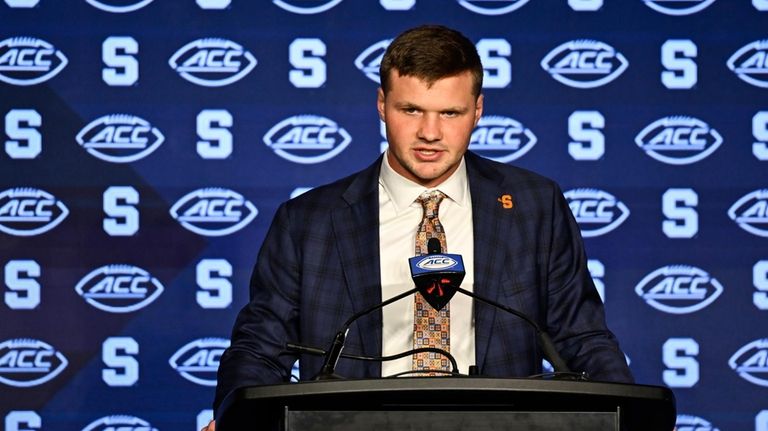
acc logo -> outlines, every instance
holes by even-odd
[[[663,312],[674,314],[686,314],[701,310],[715,301],[723,291],[722,285],[705,271],[692,266],[682,265],[670,265],[658,269],[644,277],[635,288],[635,292],[651,306]]]
[[[76,292],[91,305],[99,309],[112,313],[126,313],[138,310],[145,307],[151,303],[162,293],[164,289],[161,283],[146,271],[138,267],[127,265],[106,265],[92,271],[80,280],[75,288]]]
[[[593,40],[573,40],[560,45],[545,56],[541,62],[542,68],[558,81],[569,86],[582,89],[599,87],[616,79],[628,66],[628,61],[622,54],[606,43]]]
[[[744,196],[731,206],[728,212],[729,217],[739,225],[743,229],[755,235],[763,237],[768,237],[768,189],[758,189]]]
[[[659,12],[669,15],[678,16],[694,14],[704,9],[716,1],[714,0],[643,0],[646,5]]]
[[[537,139],[533,132],[514,119],[500,116],[481,117],[472,135],[470,142],[470,149],[477,152],[486,157],[499,162],[504,163],[518,159],[528,152],[536,144]]]
[[[688,415],[677,415],[676,422],[675,431],[719,431],[719,429],[712,426],[708,421],[703,419],[699,417]]]
[[[756,340],[740,348],[729,360],[729,366],[735,371],[744,379],[754,384],[766,387],[768,387],[768,338]]]
[[[752,85],[764,88],[768,88],[768,39],[753,42],[741,48],[728,59],[727,65],[739,78]]]
[[[224,236],[235,232],[241,229],[251,222],[258,214],[257,208],[238,193],[228,189],[220,188],[202,188],[189,193],[174,204],[170,211],[171,216],[180,222],[183,227],[197,234],[207,236]]]
[[[56,227],[69,213],[66,206],[52,195],[40,189],[28,188],[15,188],[3,191],[0,195],[0,230],[8,234],[19,236],[32,236],[44,233]]]
[[[428,256],[417,262],[416,265],[418,268],[428,270],[438,270],[451,268],[457,265],[459,263],[452,258],[448,256],[442,255],[428,255]]]
[[[113,415],[100,418],[86,426],[82,431],[157,431],[157,429],[144,420],[138,417],[123,415]]]
[[[361,71],[370,79],[376,83],[380,83],[380,67],[382,59],[392,39],[387,39],[378,42],[365,49],[354,61],[355,66]]]
[[[675,165],[682,165],[695,163],[709,156],[720,146],[723,140],[720,134],[706,123],[696,118],[684,116],[673,116],[661,118],[646,127],[635,137],[635,143],[651,157],[664,163]]]
[[[511,12],[525,5],[530,0],[496,0],[492,2],[488,2],[487,0],[459,0],[459,4],[469,10],[476,13],[486,15],[499,15]]]
[[[125,13],[134,11],[144,7],[154,0],[90,0],[86,0],[88,3],[97,8],[107,12],[118,13]]]
[[[328,10],[339,4],[343,0],[273,0],[274,4],[287,11],[298,14],[317,14]]]
[[[249,73],[257,64],[257,59],[240,45],[229,40],[217,38],[204,38],[190,42],[177,51],[169,60],[169,65],[185,79],[197,85],[209,87],[218,87],[231,84],[239,80]]]
[[[170,366],[178,372],[184,378],[194,383],[205,386],[216,386],[216,375],[223,352],[230,345],[230,341],[222,338],[202,338],[193,341],[180,348],[169,360]]]
[[[114,114],[101,117],[88,124],[80,131],[76,137],[77,142],[90,154],[102,160],[117,163],[127,163],[142,159],[157,149],[165,141],[162,133],[148,122],[140,117],[123,114]]]
[[[263,138],[264,143],[273,150],[276,154],[285,159],[296,163],[307,164],[321,163],[334,157],[344,150],[350,143],[352,139],[348,132],[333,121],[325,117],[310,115],[298,115],[283,120],[271,128]]]
[[[41,83],[55,76],[67,65],[68,61],[64,54],[49,43],[43,40],[30,37],[15,37],[0,41],[0,81],[14,85],[27,86]]]
[[[52,379],[62,372],[68,363],[64,355],[45,342],[32,339],[11,339],[0,343],[0,382],[14,387],[30,387],[42,384]]]
[[[626,205],[607,192],[596,189],[574,189],[564,193],[570,208],[579,226],[584,237],[596,237],[607,233],[615,229],[627,219],[630,213]]]

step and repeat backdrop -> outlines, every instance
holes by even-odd
[[[197,430],[210,419],[216,369],[237,311],[247,302],[249,272],[279,202],[369,165],[387,146],[375,109],[379,61],[390,40],[403,30],[424,23],[440,23],[462,30],[478,47],[485,69],[485,114],[473,135],[470,148],[485,157],[535,170],[560,182],[585,237],[590,269],[634,374],[640,383],[670,386],[678,398],[678,430],[768,430],[768,0],[0,0],[0,420],[6,430]]]

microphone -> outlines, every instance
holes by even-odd
[[[430,255],[411,257],[409,263],[413,280],[418,290],[429,304],[437,310],[442,309],[458,291],[476,300],[515,315],[533,327],[536,333],[544,356],[552,365],[556,373],[572,373],[556,349],[549,335],[532,319],[524,313],[461,288],[460,285],[466,273],[462,257],[456,254],[445,254],[440,252],[441,248],[439,240],[433,238],[428,241],[428,248]]]

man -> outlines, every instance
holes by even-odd
[[[463,255],[468,272],[462,287],[528,314],[552,335],[557,348],[572,370],[587,372],[595,380],[632,382],[631,375],[615,339],[605,325],[602,305],[589,275],[580,234],[563,195],[555,183],[534,173],[480,158],[467,151],[471,134],[483,112],[482,65],[473,44],[458,32],[441,26],[423,26],[405,32],[393,41],[382,60],[377,104],[379,114],[386,127],[389,150],[367,169],[282,204],[264,241],[251,281],[251,301],[239,314],[232,335],[232,345],[221,358],[215,408],[234,387],[288,382],[296,355],[285,350],[286,341],[326,348],[340,326],[350,315],[412,288],[407,259],[414,255],[415,232],[425,223],[426,211],[419,202],[424,192],[440,191],[438,232],[450,252]],[[518,318],[457,294],[449,304],[450,348],[464,374],[469,365],[477,365],[480,375],[522,377],[540,372],[542,356],[532,329]],[[398,353],[414,347],[414,302],[404,299],[358,320],[350,330],[345,351],[370,356]],[[397,363],[380,364],[341,359],[336,373],[349,378],[373,378],[410,370],[418,361],[407,358]],[[324,358],[300,356],[301,378],[312,378],[320,371]]]

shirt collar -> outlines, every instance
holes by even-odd
[[[438,186],[433,188],[427,188],[416,183],[402,176],[391,167],[388,161],[388,154],[385,153],[382,161],[382,165],[380,170],[379,181],[385,192],[394,205],[397,214],[411,206],[422,193],[426,191],[439,190],[444,193],[446,197],[463,207],[469,205],[468,198],[468,185],[465,161],[463,157],[458,168],[451,176]]]

